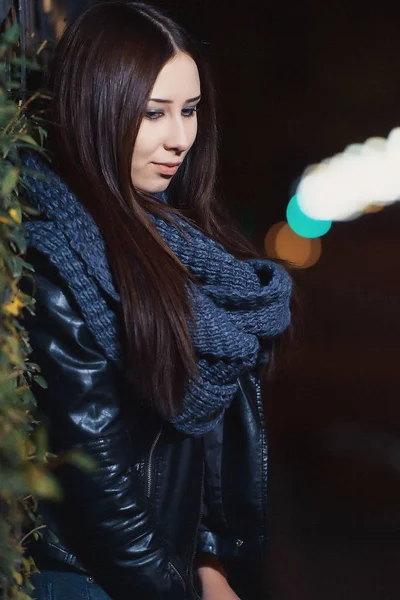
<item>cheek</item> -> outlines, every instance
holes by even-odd
[[[191,148],[195,141],[197,136],[198,130],[198,124],[197,119],[198,118],[194,119],[194,122],[190,129],[190,138],[189,149]]]
[[[151,153],[151,149],[147,139],[145,138],[140,139],[138,138],[135,145],[133,150],[132,161],[132,165],[139,165],[146,161],[146,159],[149,155]]]
[[[158,142],[156,133],[154,129],[149,129],[149,125],[147,122],[143,121],[139,129],[132,155],[132,162],[134,166],[139,166],[151,160],[156,149]]]

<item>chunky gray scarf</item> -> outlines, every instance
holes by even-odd
[[[253,370],[268,359],[269,340],[276,337],[288,326],[290,319],[289,303],[291,291],[291,279],[282,267],[266,259],[239,260],[229,253],[219,244],[182,219],[177,219],[184,233],[160,217],[152,217],[160,233],[170,248],[200,283],[191,285],[190,292],[196,326],[190,330],[197,356],[199,378],[187,384],[183,411],[169,419],[176,428],[190,435],[201,435],[212,429],[221,418],[238,389],[238,377],[244,372]],[[28,244],[46,254],[68,284],[97,343],[109,359],[118,360],[120,356],[119,335],[115,314],[106,300],[106,294],[118,302],[120,297],[114,287],[106,256],[104,241],[93,218],[59,177],[36,155],[31,154],[24,159],[24,167],[47,177],[24,176],[28,187],[26,197],[41,213],[41,219],[26,222],[25,227]]]

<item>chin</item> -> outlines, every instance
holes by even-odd
[[[151,186],[150,185],[141,188],[142,190],[147,192],[150,193],[157,193],[165,191],[169,186],[171,180],[170,179],[168,180],[163,180],[158,182]]]
[[[165,192],[169,186],[171,182],[172,178],[170,177],[158,177],[157,179],[149,180],[141,182],[136,182],[132,178],[132,183],[136,189],[146,193],[151,193],[149,194]]]

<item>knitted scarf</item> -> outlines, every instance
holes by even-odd
[[[238,376],[255,369],[268,359],[269,340],[276,337],[288,326],[290,319],[289,302],[291,290],[291,279],[282,267],[266,259],[240,260],[229,253],[219,244],[182,219],[176,218],[184,233],[162,218],[151,216],[159,231],[171,250],[190,271],[199,283],[190,284],[189,293],[195,319],[195,327],[189,327],[197,358],[199,377],[186,385],[183,411],[170,417],[171,424],[186,434],[201,435],[212,429],[221,418],[238,389]],[[28,244],[45,254],[56,267],[74,295],[87,325],[98,345],[109,359],[118,360],[120,356],[119,337],[116,315],[107,301],[107,296],[119,301],[107,261],[104,240],[93,218],[62,180],[50,168],[44,160],[32,153],[23,158],[26,169],[41,173],[41,178],[25,175],[27,200],[41,212],[41,218],[25,222],[26,235]]]

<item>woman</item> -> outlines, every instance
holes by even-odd
[[[216,201],[216,127],[213,91],[204,62],[188,35],[169,18],[147,5],[117,1],[94,4],[67,29],[58,46],[50,79],[52,97],[51,166],[35,156],[26,156],[25,166],[41,173],[40,179],[27,174],[28,198],[42,214],[26,224],[30,261],[35,267],[36,317],[26,317],[34,359],[40,364],[49,389],[34,390],[48,427],[51,449],[56,454],[76,447],[95,460],[96,468],[88,473],[65,463],[55,471],[63,488],[63,503],[43,504],[41,510],[49,530],[30,549],[41,572],[33,577],[36,599],[71,600],[82,597],[100,600],[185,600],[200,597],[206,600],[232,600],[238,597],[229,584],[217,557],[259,554],[265,547],[266,448],[258,372],[267,361],[271,343],[289,324],[290,279],[282,268],[257,256],[226,219]]]

